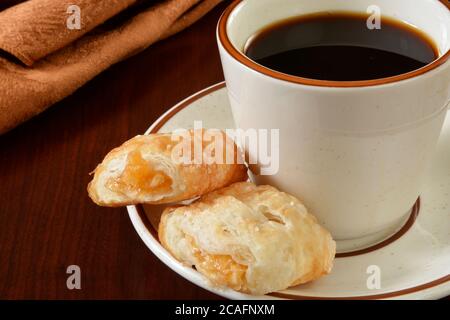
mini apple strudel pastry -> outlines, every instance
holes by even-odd
[[[188,206],[168,208],[163,213],[159,227],[159,237],[162,244],[175,258],[186,265],[193,266],[213,283],[220,286],[225,286],[241,292],[255,294],[265,294],[314,280],[330,272],[335,254],[336,246],[329,232],[319,225],[315,217],[311,215],[298,199],[269,186],[256,186],[252,183],[241,182],[205,195],[199,200]]]
[[[236,182],[248,180],[247,169],[240,157],[239,150],[232,140],[222,131],[216,130],[206,136],[205,130],[188,130],[183,134],[179,134],[178,139],[174,139],[174,134],[154,134],[137,136],[110,152],[95,170],[93,179],[88,186],[88,194],[96,204],[103,206],[122,206],[136,204],[157,204],[170,203],[194,198]]]

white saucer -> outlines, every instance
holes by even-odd
[[[295,287],[269,295],[256,297],[243,294],[231,290],[214,287],[198,272],[179,263],[162,247],[157,239],[155,226],[157,226],[162,206],[129,206],[128,210],[131,221],[139,235],[151,251],[170,268],[191,282],[205,289],[224,297],[232,299],[275,299],[279,298],[296,299],[437,299],[450,295],[450,113],[449,111],[428,178],[422,192],[421,200],[416,206],[418,216],[413,214],[405,226],[396,234],[382,243],[365,250],[345,254],[337,258],[331,274],[312,283]],[[169,132],[176,128],[192,128],[195,120],[202,120],[205,128],[234,128],[225,85],[220,83],[195,94],[172,108],[151,126],[147,132]],[[370,265],[380,272],[381,285],[379,289],[368,289],[367,281],[370,276],[367,272]]]

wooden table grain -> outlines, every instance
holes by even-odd
[[[112,209],[96,207],[87,196],[86,187],[90,179],[89,174],[109,150],[135,135],[143,133],[158,117],[177,102],[202,89],[223,80],[223,76],[215,38],[215,25],[226,4],[223,3],[190,28],[171,38],[154,45],[142,53],[112,67],[87,84],[75,93],[38,116],[0,138],[0,298],[7,299],[210,299],[218,297],[188,282],[169,269],[152,254],[138,236],[130,222],[125,208]],[[66,286],[66,267],[77,264],[81,269],[81,290],[68,290]],[[9,4],[20,2],[12,0]]]

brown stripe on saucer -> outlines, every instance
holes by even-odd
[[[402,228],[392,235],[385,240],[378,243],[369,247],[362,249],[348,252],[338,253],[336,254],[336,258],[341,258],[348,257],[365,254],[382,248],[386,246],[395,241],[405,234],[412,226],[416,220],[420,211],[420,197],[414,205],[411,211],[411,213],[407,221]]]
[[[413,293],[431,288],[450,281],[450,275],[448,275],[443,277],[427,283],[417,286],[405,289],[382,294],[369,295],[363,296],[335,297],[324,297],[304,296],[285,293],[280,292],[269,294],[269,296],[286,299],[297,300],[372,300],[392,298],[404,295]]]

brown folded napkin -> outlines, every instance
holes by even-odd
[[[52,104],[69,95],[85,83],[110,66],[144,49],[153,43],[182,30],[200,18],[222,0],[166,0],[162,1],[140,0],[30,0],[0,12],[0,88],[0,134],[5,132],[44,110]],[[71,13],[66,11],[70,5],[76,5],[80,8],[81,18],[81,29],[69,30],[66,25],[67,19]],[[107,27],[107,23],[134,7],[138,7],[138,12],[119,24]]]

